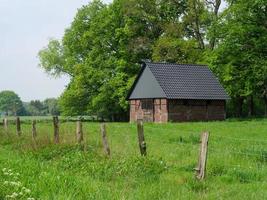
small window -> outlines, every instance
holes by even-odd
[[[153,108],[153,100],[149,99],[143,99],[145,100],[141,100],[141,105],[142,109],[147,110],[152,110]]]

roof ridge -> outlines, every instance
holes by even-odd
[[[208,65],[204,64],[192,64],[188,63],[190,64],[180,63],[174,63],[160,62],[145,62],[145,64],[157,64],[172,65],[177,65],[192,66],[199,66],[208,67]]]

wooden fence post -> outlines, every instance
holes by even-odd
[[[18,136],[21,136],[21,126],[20,117],[16,117],[16,131]]]
[[[3,118],[5,119],[3,120],[5,132],[8,132],[8,119],[7,118]]]
[[[82,123],[82,122],[80,118],[77,122],[76,127],[76,133],[77,141],[80,145],[83,140],[83,136]]]
[[[139,119],[138,118],[137,123],[138,137],[140,152],[142,156],[146,156],[147,152],[146,151],[146,144],[144,136],[143,120]]]
[[[203,180],[205,178],[206,170],[207,155],[208,151],[208,146],[209,132],[203,132],[201,136],[201,142],[200,146],[199,157],[198,164],[196,170],[196,178],[199,180]]]
[[[32,136],[33,140],[36,140],[37,135],[36,124],[36,120],[32,120]]]
[[[102,137],[103,147],[105,152],[109,157],[110,155],[110,148],[108,144],[107,136],[106,131],[106,126],[103,122],[101,125],[101,131]]]
[[[58,116],[54,116],[53,118],[54,132],[54,143],[57,143],[55,144],[59,143],[59,123]]]

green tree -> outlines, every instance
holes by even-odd
[[[181,62],[190,62],[195,63],[202,59],[202,52],[205,47],[204,43],[206,26],[207,26],[206,13],[209,13],[206,5],[202,2],[194,0],[189,1],[181,0],[114,0],[113,3],[107,6],[98,0],[94,0],[86,6],[82,7],[78,12],[71,25],[65,32],[64,38],[60,41],[51,40],[47,47],[39,51],[40,65],[47,72],[53,75],[59,75],[63,73],[70,75],[71,79],[70,83],[60,98],[59,102],[62,114],[67,115],[97,114],[100,117],[112,120],[122,120],[127,118],[127,114],[128,104],[125,98],[130,87],[140,68],[138,63],[143,59],[148,59],[158,61]],[[193,5],[197,4],[197,10]]]
[[[2,111],[6,113],[6,115],[12,114],[15,115],[15,116],[20,114],[20,112],[23,112],[23,106],[22,102],[20,98],[15,92],[11,91],[3,91],[1,92],[0,93],[0,111]]]
[[[47,113],[47,114],[54,115],[59,115],[60,113],[59,108],[59,104],[57,99],[55,98],[47,98],[49,99],[45,99],[43,103],[45,109]]]
[[[266,41],[267,39],[267,30],[266,26],[267,14],[266,10],[267,0],[239,0],[231,2],[231,6],[225,10],[216,23],[216,25],[218,32],[219,44],[213,53],[212,58],[212,63],[214,71],[218,74],[222,82],[233,99],[236,103],[237,111],[237,115],[240,116],[242,112],[242,105],[244,101],[248,99],[249,105],[249,114],[253,114],[253,97],[257,96],[265,99],[266,104],[266,89],[267,47]]]

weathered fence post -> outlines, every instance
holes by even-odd
[[[110,155],[110,149],[108,143],[106,131],[106,126],[103,122],[101,125],[101,131],[102,137],[103,147],[105,152],[109,157]]]
[[[143,120],[139,119],[138,118],[137,122],[138,138],[140,151],[142,156],[146,156],[147,152],[146,154],[146,144],[144,136]]]
[[[203,180],[205,178],[206,168],[207,156],[208,150],[208,146],[209,132],[203,132],[201,136],[201,142],[200,146],[199,157],[198,164],[196,170],[196,178],[200,180]]]
[[[59,123],[58,116],[54,116],[53,118],[54,132],[54,143],[57,143],[55,144],[59,143]]]
[[[37,135],[36,124],[36,120],[32,120],[32,136],[33,140],[36,140]]]
[[[8,119],[7,118],[3,118],[5,119],[3,120],[5,132],[8,132]]]
[[[82,122],[80,118],[77,122],[76,127],[76,133],[77,141],[80,145],[83,140],[83,136],[82,123]]]
[[[16,117],[16,131],[18,136],[21,136],[21,126],[20,117]]]

